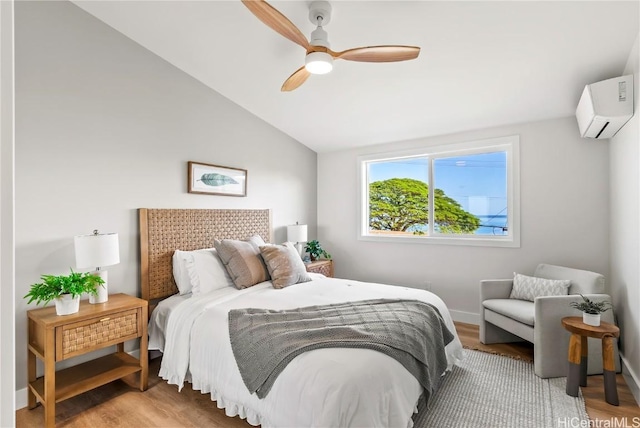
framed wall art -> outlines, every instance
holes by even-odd
[[[247,184],[247,170],[189,161],[188,164],[188,193],[236,196],[242,197],[246,196]]]

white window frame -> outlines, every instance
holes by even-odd
[[[519,135],[514,135],[454,144],[425,147],[416,149],[373,154],[358,156],[357,160],[358,178],[358,239],[363,241],[457,245],[501,247],[520,247],[520,184]],[[434,233],[433,221],[429,221],[429,231],[428,235],[384,236],[369,233],[369,201],[368,164],[377,161],[390,161],[410,157],[429,157],[429,218],[434,219],[434,193],[435,187],[431,185],[433,181],[433,161],[438,158],[487,153],[501,151],[506,152],[507,164],[507,214],[508,234],[503,236],[483,235],[462,235]]]

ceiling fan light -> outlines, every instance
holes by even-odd
[[[314,74],[327,74],[332,70],[333,66],[333,57],[329,54],[325,52],[313,52],[306,55],[305,62],[305,67],[308,72]]]

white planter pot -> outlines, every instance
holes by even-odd
[[[595,326],[600,326],[601,318],[601,314],[590,314],[583,312],[583,322],[588,325]]]
[[[58,298],[54,299],[55,303],[56,311],[57,315],[67,315],[77,313],[79,309],[80,296],[72,297],[72,294],[65,294]]]

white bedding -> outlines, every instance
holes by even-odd
[[[274,289],[269,281],[240,291],[229,287],[202,296],[172,300],[153,316],[150,323],[157,327],[155,333],[162,336],[162,317],[166,317],[164,354],[159,376],[181,388],[185,380],[192,383],[193,389],[209,394],[229,416],[239,415],[251,424],[266,427],[409,427],[413,425],[411,418],[422,390],[418,382],[397,360],[373,350],[336,348],[313,350],[296,357],[277,378],[269,394],[263,399],[249,393],[241,378],[231,348],[228,330],[228,310],[249,307],[273,309],[288,309],[297,307],[378,298],[403,298],[421,300],[431,303],[439,309],[447,326],[456,338],[445,348],[449,369],[462,358],[462,348],[448,310],[440,298],[427,291],[409,288],[314,276],[314,281],[294,285],[283,289]],[[160,349],[162,340],[155,340],[153,345]]]
[[[152,312],[148,326],[148,333],[149,337],[148,348],[149,351],[154,350],[163,351],[165,342],[165,332],[167,321],[172,311],[184,301],[192,297],[191,293],[182,295],[176,294],[171,296],[159,302],[155,309]]]

